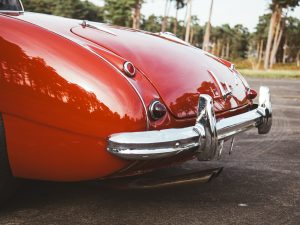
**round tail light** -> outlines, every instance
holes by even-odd
[[[130,77],[134,77],[136,72],[136,69],[134,65],[130,62],[125,62],[123,66],[124,71],[126,75]]]
[[[251,99],[251,100],[256,98],[257,96],[257,92],[255,90],[251,89],[249,89],[248,94],[248,98]]]
[[[167,110],[164,104],[163,105],[160,101],[156,100],[157,101],[153,101],[150,105],[149,108],[150,114],[153,120],[157,120],[161,118],[166,115],[167,111]]]

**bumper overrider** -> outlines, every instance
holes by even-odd
[[[259,104],[254,106],[251,111],[227,118],[217,120],[213,108],[213,99],[208,95],[200,95],[198,106],[198,114],[196,122],[194,126],[184,128],[137,132],[120,133],[111,135],[108,140],[108,146],[107,150],[111,153],[121,158],[129,160],[144,160],[170,157],[185,151],[191,151],[196,152],[199,160],[212,160],[221,156],[224,141],[228,140],[240,133],[252,128],[257,128],[259,134],[265,134],[270,131],[272,124],[272,110],[270,92],[268,87],[261,87],[259,95]]]

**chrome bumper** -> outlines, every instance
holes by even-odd
[[[217,121],[215,115],[213,108],[213,99],[208,95],[200,95],[198,107],[198,115],[195,126],[176,129],[169,129],[153,131],[134,132],[114,134],[109,137],[107,150],[111,153],[123,159],[136,160],[143,160],[169,157],[185,151],[193,151],[197,153],[199,160],[211,160],[220,157],[224,141],[229,139],[237,134],[254,127],[258,128],[258,134],[265,134],[270,131],[272,124],[272,113],[271,100],[269,88],[265,87],[260,87],[259,104],[255,105],[254,109],[248,112]]]

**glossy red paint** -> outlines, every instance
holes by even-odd
[[[247,111],[251,103],[247,95],[247,91],[240,79],[229,69],[229,65],[197,49],[139,31],[102,25],[107,31],[80,26],[80,21],[26,12],[15,17],[0,15],[0,110],[4,118],[9,158],[13,173],[17,177],[47,180],[73,181],[102,178],[111,175],[128,166],[130,162],[122,160],[106,152],[106,139],[112,133],[186,127],[194,124],[199,93],[214,96],[216,113],[218,118],[226,117]],[[149,120],[149,106],[155,99],[166,105],[168,112],[160,120]],[[233,91],[227,98],[221,97],[220,88],[211,74],[213,72],[226,90],[225,81]],[[123,64],[128,61],[132,62],[136,69],[134,77],[126,77]],[[167,159],[165,166],[183,159]],[[151,164],[153,168],[162,166],[158,164]],[[188,156],[183,160],[188,160],[194,156]],[[150,170],[139,166],[139,170]]]
[[[93,179],[105,176],[129,164],[111,155],[105,150],[106,144],[106,138],[113,133],[131,130],[132,131],[146,130],[146,115],[141,101],[128,81],[110,65],[95,55],[78,45],[59,36],[33,25],[0,15],[2,27],[0,31],[0,50],[6,54],[0,54],[0,110],[4,115],[4,119],[11,166],[15,176],[28,178],[58,180],[72,180]]]
[[[215,109],[217,113],[249,104],[246,92],[248,92],[241,81],[226,64],[216,58],[211,56],[200,50],[189,46],[177,43],[155,36],[134,30],[103,26],[103,29],[108,29],[113,33],[102,32],[100,26],[99,30],[87,27],[78,26],[72,29],[72,32],[105,48],[133,62],[140,71],[153,85],[173,115],[177,118],[196,117],[197,100],[200,93],[214,96],[215,104]],[[222,84],[224,89],[226,89],[225,82],[231,87],[233,93],[232,97],[224,99],[220,92],[220,88],[215,80],[211,75],[212,71]]]

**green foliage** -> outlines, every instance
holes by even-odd
[[[256,30],[253,34],[253,38],[258,41],[262,40],[262,38],[266,42],[268,35],[268,30],[270,22],[271,14],[265,14],[259,17],[259,21],[257,25],[255,30]]]
[[[88,1],[74,0],[22,0],[23,4],[26,11],[29,11],[43,13],[72,18],[80,19],[84,19],[94,21],[103,21],[103,15],[102,8],[96,6]]]
[[[108,22],[116,25],[125,26],[129,26],[129,25],[131,21],[132,5],[134,4],[134,0],[129,1],[127,0],[106,0],[105,3],[104,9],[105,11],[105,18]]]
[[[107,22],[108,22],[115,25],[126,26],[130,26],[132,23],[132,12],[138,2],[138,0],[105,0],[104,11],[105,12],[104,16]],[[142,3],[144,2],[143,0]]]
[[[176,5],[177,10],[178,9],[181,9],[185,7],[187,4],[187,0],[172,0],[170,1],[175,1]]]
[[[26,11],[36,12],[48,14],[53,14],[54,9],[56,4],[56,2],[52,0],[22,0],[23,5]]]
[[[142,24],[141,29],[152,32],[156,33],[161,31],[161,29],[162,17],[158,17],[153,14],[151,15],[150,15],[148,19],[144,19]]]
[[[288,59],[289,61],[293,61],[296,59],[297,55],[300,50],[300,19],[293,17],[288,17],[285,22],[285,33],[284,38],[286,42],[287,46],[286,45],[289,58]],[[283,49],[284,41],[281,46],[283,46],[279,49]]]
[[[284,26],[284,32],[282,40],[280,43],[278,50],[277,57],[277,61],[282,61],[283,55],[283,51],[284,47],[287,48],[287,52],[288,56],[287,61],[295,61],[296,58],[299,50],[300,50],[300,21],[298,18],[292,17],[282,18],[283,28]],[[263,39],[264,46],[263,50],[264,49],[267,42],[268,32],[271,15],[272,14],[266,14],[262,16],[260,16],[258,25],[256,27],[256,31],[251,34],[250,43],[251,46],[254,52],[257,47],[257,43],[258,45]],[[284,45],[286,44],[287,46]]]
[[[94,21],[103,21],[116,25],[132,27],[132,14],[138,3],[144,3],[144,0],[104,0],[104,7],[97,6],[86,0],[22,0],[24,6],[26,11],[31,11],[79,19],[84,19]],[[263,41],[264,49],[267,42],[268,31],[271,17],[271,13],[260,16],[255,32],[250,34],[247,28],[240,25],[232,27],[227,24],[220,26],[212,27],[211,36],[211,42],[213,45],[213,54],[232,60],[243,60],[253,53],[257,52],[257,45]],[[285,25],[282,40],[278,49],[277,61],[281,60],[283,56],[283,47],[287,44],[287,62],[295,62],[300,50],[300,20],[297,18],[289,17],[282,21]],[[191,28],[191,43],[198,48],[202,46],[205,26],[201,26],[197,17],[192,15]],[[141,16],[141,29],[152,32],[160,32],[163,20],[162,16],[151,15],[147,18]],[[176,35],[180,38],[184,39],[186,27],[185,21],[176,21],[175,17],[169,16],[167,30],[169,32],[177,31]],[[300,3],[300,0],[271,0],[270,8],[274,11],[276,7],[292,9]],[[186,7],[187,0],[172,0],[172,6],[179,10]],[[175,24],[177,24],[177,29],[174,29]]]
[[[246,58],[248,50],[250,34],[247,28],[240,24],[236,25],[232,28],[227,24],[223,24],[225,25],[214,27],[212,27],[211,40],[212,41],[214,45],[213,52],[215,55],[220,56],[224,58],[231,59]]]
[[[250,35],[249,32],[247,28],[240,24],[236,25],[235,25],[233,29],[232,44],[230,50],[232,54],[230,55],[232,59],[233,58],[246,58],[248,50],[248,46],[249,38]]]
[[[300,4],[300,0],[272,0],[272,3],[270,4],[270,8],[274,11],[277,5],[278,6],[281,8],[293,8],[299,5]]]

